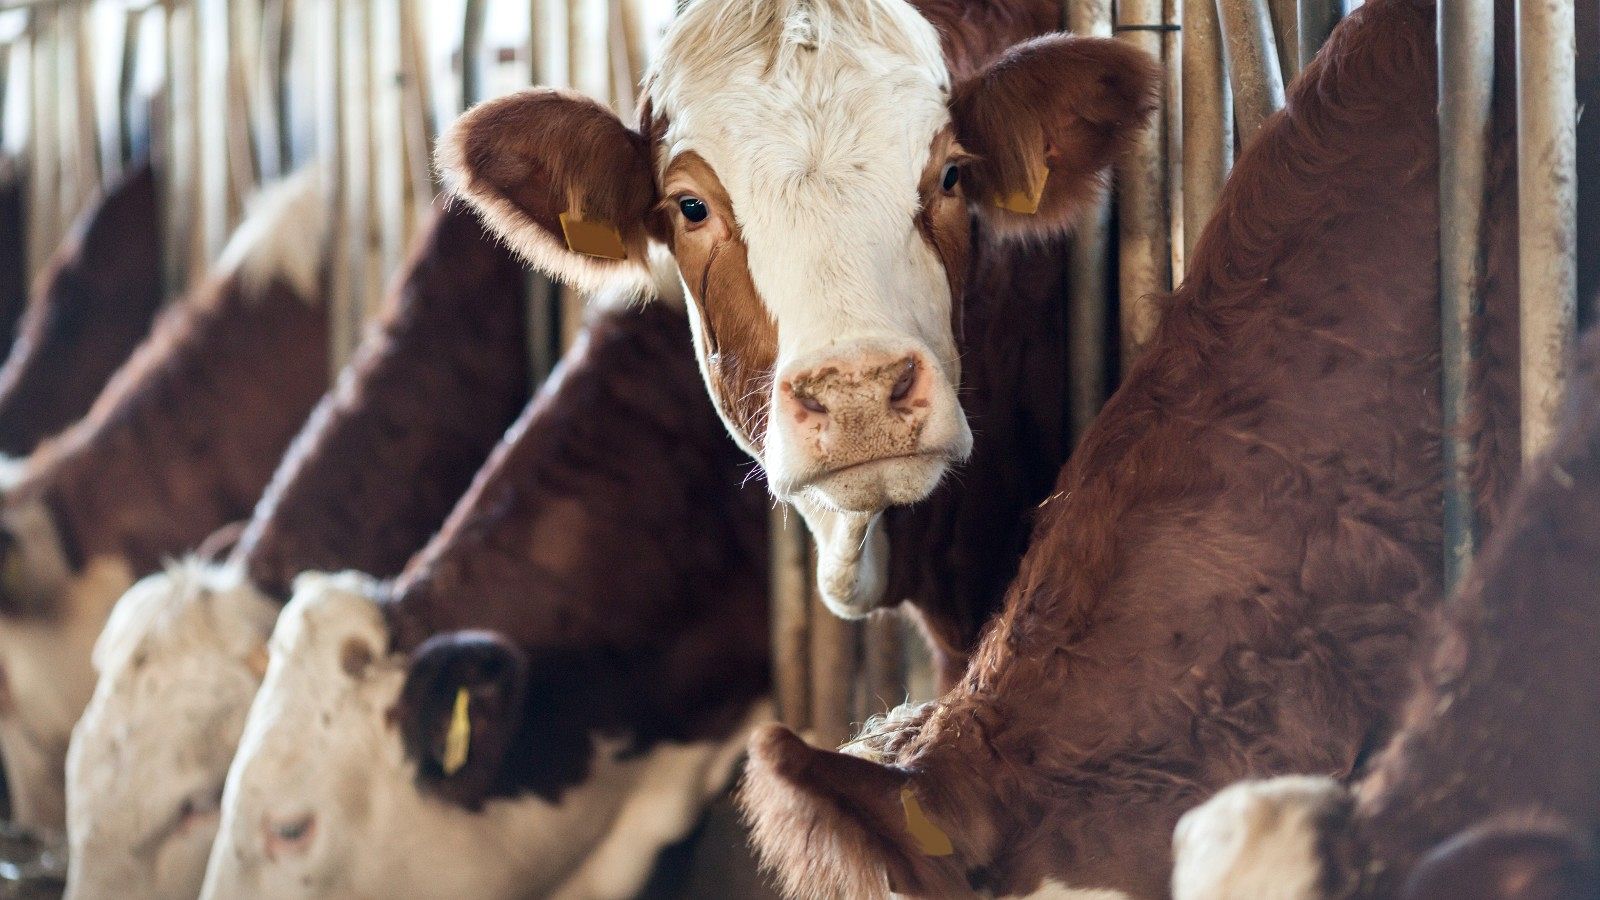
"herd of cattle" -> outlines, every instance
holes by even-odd
[[[1470,580],[1444,595],[1435,7],[1424,0],[1371,0],[1344,21],[1242,154],[1153,337],[1075,450],[1067,414],[1067,317],[1061,297],[1071,225],[1150,117],[1157,67],[1123,42],[1058,35],[1059,0],[695,0],[675,19],[647,81],[638,130],[577,94],[535,89],[481,105],[454,124],[437,153],[449,189],[352,362],[331,379],[327,192],[314,168],[264,191],[203,284],[168,302],[157,180],[140,165],[103,193],[27,296],[16,242],[0,246],[0,314],[17,329],[0,385],[0,748],[15,822],[67,834],[70,897],[632,897],[734,778],[753,847],[781,889],[796,897],[1600,898],[1600,332],[1578,352],[1560,438],[1540,460],[1519,456],[1515,86],[1497,83],[1486,201],[1470,477],[1483,544]],[[769,719],[768,494],[793,504],[815,536],[822,599],[844,617],[907,604],[933,648],[944,696],[876,718],[841,752],[815,748]],[[587,330],[537,392],[527,358],[525,262],[594,295]],[[1587,290],[1600,263],[1586,192],[1579,250]],[[1511,0],[1498,0],[1501,72],[1513,72]],[[1584,177],[1600,160],[1600,123],[1580,123]],[[0,238],[21,206],[0,192]]]

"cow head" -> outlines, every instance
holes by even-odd
[[[758,4],[699,0],[677,17],[647,82],[642,129],[635,132],[596,103],[566,92],[536,89],[486,103],[461,118],[441,144],[438,158],[452,188],[533,264],[583,289],[622,285],[646,292],[653,248],[671,252],[689,297],[695,344],[707,386],[731,432],[765,468],[773,494],[797,504],[821,539],[839,542],[832,555],[858,563],[875,517],[887,507],[920,501],[971,448],[972,435],[960,404],[959,332],[966,262],[974,234],[1024,238],[1060,233],[1099,187],[1105,167],[1143,126],[1156,73],[1147,57],[1119,42],[1055,35],[1018,45],[969,78],[952,79],[934,26],[904,0],[787,0]],[[835,593],[836,607],[861,599]]]
[[[491,635],[448,635],[427,644],[415,658],[389,651],[390,635],[378,598],[381,586],[362,576],[302,576],[273,633],[267,674],[249,716],[224,792],[222,822],[206,876],[203,897],[284,896],[362,897],[383,896],[540,897],[567,890],[571,896],[631,896],[643,884],[659,847],[682,838],[708,796],[721,790],[744,731],[724,743],[661,747],[633,754],[624,739],[595,736],[583,778],[552,801],[531,795],[485,800],[497,778],[506,737],[516,732],[525,665],[518,650]]]
[[[68,897],[145,897],[194,896],[199,891],[216,828],[224,780],[265,665],[267,640],[278,606],[251,586],[237,567],[190,562],[141,580],[119,600],[96,645],[93,659],[100,681],[74,732],[67,758]]]

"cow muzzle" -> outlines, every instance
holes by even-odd
[[[774,414],[768,430],[768,471],[775,493],[787,500],[802,496],[843,511],[868,513],[920,501],[930,494],[951,465],[970,454],[972,438],[951,379],[927,350],[917,347],[858,346],[845,353],[835,346],[827,356],[786,366],[775,381]]]

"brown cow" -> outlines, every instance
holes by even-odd
[[[38,290],[17,328],[17,336],[0,371],[0,454],[21,456],[84,416],[110,377],[146,336],[164,300],[162,228],[157,186],[149,164],[133,166],[104,196],[86,210],[38,282]]]
[[[316,178],[307,173],[268,193],[232,240],[211,280],[161,318],[152,334],[112,379],[83,420],[33,453],[0,511],[0,553],[5,561],[0,589],[0,742],[19,823],[59,829],[64,819],[62,768],[70,732],[92,690],[91,648],[113,604],[138,577],[160,570],[165,560],[194,548],[220,526],[247,517],[290,441],[328,385],[330,328],[320,285],[327,219]]]
[[[1168,892],[1171,830],[1179,814],[1228,782],[1259,773],[1312,771],[1347,777],[1399,718],[1412,654],[1439,591],[1441,553],[1437,164],[1434,10],[1411,0],[1372,0],[1338,28],[1329,46],[1291,89],[1289,104],[1246,149],[1197,248],[1186,285],[1166,302],[1153,340],[1063,473],[1002,613],[961,684],[941,701],[878,722],[848,755],[815,750],[778,727],[757,736],[744,795],[757,846],[795,896],[1018,895],[1068,891],[1158,897]],[[1497,383],[1487,399],[1479,481],[1491,497],[1510,462],[1498,455],[1515,412]],[[1490,304],[1497,342],[1515,302],[1503,232],[1513,218],[1500,203],[1491,222]],[[1506,190],[1513,147],[1497,141],[1493,193]]]
[[[390,589],[354,577],[303,579],[272,637],[272,660],[227,783],[222,824],[202,896],[630,897],[642,886],[659,849],[688,833],[705,804],[722,790],[768,686],[765,495],[758,486],[742,486],[745,462],[701,392],[681,307],[661,303],[601,313],[494,455],[440,533]]]
[[[295,577],[306,571],[357,571],[389,578],[433,535],[531,393],[524,313],[526,273],[466,209],[443,210],[424,236],[381,322],[291,447],[229,560],[215,565],[198,558],[142,580],[117,603],[93,653],[100,681],[73,734],[67,761],[69,898],[196,896],[216,829],[223,782],[266,662],[266,640]]]
[[[597,104],[565,92],[529,91],[486,103],[461,118],[441,144],[438,158],[451,183],[532,263],[581,287],[648,288],[651,247],[672,252],[688,290],[695,345],[710,392],[734,436],[763,465],[774,495],[797,504],[819,544],[819,584],[832,609],[856,617],[880,605],[887,580],[888,542],[880,525],[884,509],[926,499],[954,464],[971,456],[974,436],[957,395],[967,361],[959,337],[967,316],[1002,315],[1008,284],[969,276],[978,267],[1026,265],[1024,252],[995,242],[1002,235],[1036,239],[1058,237],[1100,187],[1103,171],[1148,120],[1157,71],[1150,60],[1124,43],[1056,34],[1062,11],[1057,0],[772,0],[697,0],[675,18],[647,84],[642,130],[634,132]],[[1060,373],[1029,368],[1032,379],[1059,382]],[[969,640],[978,627],[970,620],[950,629]],[[1060,265],[1060,244],[1045,264]]]
[[[1600,703],[1592,684],[1600,665],[1600,336],[1590,335],[1555,444],[1528,477],[1508,511],[1504,525],[1478,558],[1476,571],[1451,604],[1402,730],[1352,792],[1329,779],[1289,777],[1231,787],[1183,819],[1178,828],[1174,893],[1183,900],[1261,896],[1284,898],[1492,898],[1600,897],[1595,838],[1600,819]]]

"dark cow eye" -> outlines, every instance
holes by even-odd
[[[943,173],[941,184],[942,190],[947,193],[952,192],[960,181],[960,168],[956,164],[952,163],[946,166]]]
[[[679,200],[679,208],[686,219],[691,223],[697,224],[703,222],[709,217],[710,211],[708,205],[701,199],[694,197],[684,197]]]

